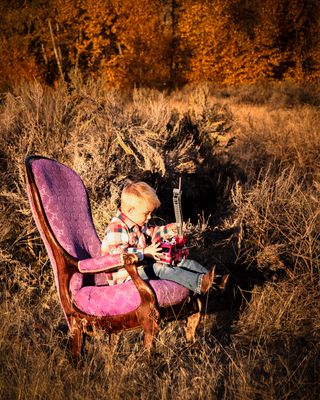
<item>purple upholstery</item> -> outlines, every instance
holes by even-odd
[[[75,305],[81,310],[89,314],[99,316],[113,316],[127,313],[136,309],[140,304],[140,296],[135,286],[132,281],[112,286],[92,286],[82,287],[82,278],[76,273],[72,278],[70,288]],[[162,280],[151,280],[149,282],[155,293],[157,298],[158,304],[163,307],[179,303],[186,299],[190,294],[189,290],[178,284],[170,281]]]
[[[103,268],[111,265],[111,260],[106,256],[100,256],[101,241],[98,237],[93,223],[86,189],[81,179],[74,171],[54,160],[42,158],[34,158],[30,162],[36,185],[39,191],[44,210],[51,228],[60,245],[72,256],[79,260],[78,264],[82,272],[94,272],[99,271]],[[106,286],[106,273],[98,273],[94,275],[95,279],[91,286],[84,286],[85,274],[75,273],[70,281],[70,289],[73,300],[79,309],[91,315],[102,316],[118,315],[132,311],[140,305],[140,296],[132,281],[113,286]],[[162,280],[149,281],[155,293],[160,307],[178,303],[187,298],[191,292],[182,286],[173,282]],[[59,289],[57,265],[40,223],[34,211],[34,206],[28,183],[27,184],[27,191],[36,223],[49,255],[54,272],[56,285],[59,293]],[[119,260],[116,260],[115,265],[121,265],[119,255]]]
[[[109,254],[101,256],[78,261],[78,267],[81,273],[97,273],[103,271],[110,271],[116,267],[123,266],[123,254]]]
[[[52,230],[60,244],[70,255],[81,260],[86,258],[99,256],[101,243],[98,237],[92,220],[87,193],[83,183],[79,176],[73,171],[67,167],[53,160],[43,159],[36,159],[31,161],[32,169],[46,215]]]

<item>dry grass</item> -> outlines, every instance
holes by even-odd
[[[320,242],[319,237],[320,146],[318,98],[315,89],[265,86],[218,93],[207,86],[188,88],[170,95],[151,90],[138,90],[126,95],[105,88],[98,82],[82,83],[79,77],[73,75],[71,87],[45,88],[36,83],[17,88],[15,93],[7,94],[1,106],[0,131],[0,204],[1,208],[0,257],[1,297],[0,396],[5,399],[84,399],[95,398],[132,399],[313,399],[319,397],[319,267]],[[207,265],[216,262],[220,270],[229,271],[232,276],[230,288],[224,296],[207,299],[206,311],[195,344],[189,345],[184,339],[182,322],[173,322],[163,326],[157,341],[155,353],[148,358],[143,348],[140,333],[126,333],[109,338],[100,333],[86,343],[85,357],[77,367],[71,363],[65,322],[56,294],[49,261],[33,221],[26,196],[23,172],[23,159],[30,153],[53,157],[75,169],[83,177],[91,198],[94,220],[100,237],[116,208],[123,180],[129,176],[144,179],[157,188],[163,203],[157,217],[164,221],[172,219],[171,195],[173,185],[182,174],[184,185],[184,213],[188,221],[192,256]]]

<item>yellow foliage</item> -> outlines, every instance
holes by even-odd
[[[316,81],[320,76],[320,3],[303,0],[254,0],[250,1],[230,0],[176,0],[171,2],[162,0],[30,0],[19,7],[16,2],[0,2],[1,25],[0,30],[0,68],[1,72],[0,83],[2,87],[8,82],[42,76],[52,83],[60,76],[66,79],[71,68],[80,69],[85,78],[101,76],[108,85],[115,87],[149,86],[161,89],[173,84],[210,81],[220,86],[256,82],[261,80],[288,79],[295,81]]]
[[[35,79],[39,78],[43,72],[41,66],[37,65],[34,55],[31,55],[28,48],[30,41],[30,35],[28,31],[22,35],[22,33],[26,28],[27,15],[18,9],[7,10],[4,4],[0,4],[1,25],[0,36],[0,90],[6,90],[24,80]]]
[[[114,0],[113,4],[116,16],[112,31],[117,39],[117,51],[113,53],[111,57],[103,63],[103,72],[107,80],[111,83],[118,82],[119,86],[136,85],[143,84],[153,86],[157,86],[168,79],[169,75],[168,61],[166,58],[166,54],[168,47],[168,38],[165,32],[165,28],[161,21],[163,9],[163,3],[159,0]]]
[[[189,57],[187,70],[185,67],[187,60],[182,58],[181,63],[182,67],[182,72],[185,76],[187,81],[197,82],[206,81],[216,81],[220,80],[221,69],[220,62],[223,52],[223,47],[228,34],[226,30],[229,20],[228,15],[224,12],[227,2],[219,1],[212,2],[208,0],[201,2],[192,0],[184,2],[184,6],[180,12],[179,26],[180,48],[182,55]]]

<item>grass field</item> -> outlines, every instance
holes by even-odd
[[[320,184],[320,94],[317,88],[279,84],[217,90],[207,85],[187,88],[168,94],[140,88],[125,94],[105,89],[99,81],[84,84],[79,77],[74,76],[70,87],[46,88],[37,83],[22,85],[2,97],[0,119],[0,244],[1,307],[0,352],[0,398],[9,399],[241,399],[317,399],[320,395],[320,328],[319,315],[320,293],[319,272],[320,238],[319,200]],[[31,153],[52,157],[76,170],[82,177],[89,191],[95,225],[101,239],[105,228],[117,208],[121,184],[127,177],[145,180],[157,189],[162,205],[157,213],[158,220],[169,222],[173,219],[172,188],[181,175],[183,183],[183,209],[188,228],[191,257],[209,266],[215,263],[220,271],[229,272],[232,278],[226,294],[205,299],[205,310],[195,344],[186,343],[183,332],[183,321],[174,321],[161,327],[154,352],[149,358],[143,347],[141,332],[125,333],[108,337],[101,333],[87,341],[83,360],[78,367],[71,362],[67,329],[55,288],[49,260],[34,223],[26,195],[23,166],[24,158]]]

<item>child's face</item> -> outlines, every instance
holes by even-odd
[[[149,221],[151,217],[152,212],[154,211],[154,207],[144,202],[141,202],[141,203],[131,207],[127,212],[127,215],[133,222],[141,227]]]

